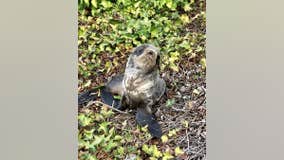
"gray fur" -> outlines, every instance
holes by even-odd
[[[164,80],[160,78],[159,73],[159,59],[160,53],[158,49],[154,46],[149,44],[145,44],[135,48],[133,52],[128,59],[124,76],[122,84],[123,92],[128,104],[133,107],[144,107],[152,114],[151,107],[157,102],[158,102],[161,97],[165,91],[165,84]],[[148,52],[153,52],[149,55]]]
[[[121,95],[122,98],[119,103],[116,107],[119,109],[125,109],[126,107],[137,108],[136,119],[137,123],[143,126],[148,124],[148,128],[152,136],[159,138],[162,136],[162,131],[160,126],[154,117],[152,108],[154,104],[158,102],[165,91],[166,85],[164,80],[160,78],[159,73],[159,61],[160,53],[159,49],[152,45],[148,44],[144,44],[139,46],[135,48],[130,56],[129,56],[124,75],[115,76],[106,86],[106,91],[104,96],[103,96],[106,102],[110,100],[108,103],[113,104],[113,98],[108,97],[108,93]]]
[[[151,107],[157,102],[158,102],[162,95],[164,94],[166,85],[164,80],[160,78],[159,73],[159,61],[160,53],[159,49],[154,46],[150,44],[143,44],[133,49],[132,53],[129,57],[127,62],[125,71],[123,75],[115,76],[106,86],[107,90],[113,94],[120,94],[123,98],[121,104],[125,104],[129,107],[135,108],[140,107],[144,107],[149,113],[153,113]],[[150,55],[149,52],[153,52]]]

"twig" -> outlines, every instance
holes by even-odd
[[[187,111],[184,109],[182,109],[176,108],[172,106],[171,108],[176,111],[180,111],[185,112]]]
[[[199,156],[202,156],[202,154],[200,154],[204,149],[205,148],[201,148],[197,153],[194,153],[196,154],[189,159],[190,160],[191,160]]]
[[[198,104],[197,107],[200,107],[206,100],[206,98],[205,98],[201,101],[202,102]]]
[[[90,101],[86,107],[88,107],[94,104],[98,103],[111,109],[123,114],[130,114],[127,112],[125,112],[117,109],[112,106],[109,105],[99,101],[92,101],[91,103]]]
[[[187,140],[187,147],[188,145],[187,149],[189,149],[189,139],[188,132],[188,128],[186,128],[186,132]]]

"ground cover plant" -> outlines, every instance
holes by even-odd
[[[206,96],[206,84],[205,80],[206,70],[205,43],[205,28],[206,21],[205,12],[206,0],[146,0],[142,1],[134,0],[78,0],[78,58],[79,68],[78,76],[79,80],[78,93],[102,85],[112,76],[124,71],[125,64],[132,48],[144,43],[152,43],[161,49],[161,75],[167,85],[167,93],[157,105],[158,109],[156,115],[161,125],[164,134],[161,140],[153,140],[145,128],[138,127],[135,123],[135,118],[131,112],[121,113],[112,110],[102,104],[99,100],[92,105],[79,110],[78,117],[79,126],[78,138],[79,142],[78,151],[78,159],[83,160],[110,159],[181,159],[205,159],[206,151]]]

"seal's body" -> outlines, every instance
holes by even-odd
[[[126,98],[126,102],[129,106],[134,107],[144,107],[149,113],[153,113],[151,107],[157,102],[158,102],[161,97],[165,91],[165,84],[164,80],[160,78],[159,73],[159,60],[160,54],[158,49],[152,45],[146,44],[147,45],[142,45],[134,49],[133,53],[129,57],[127,62],[123,80],[122,85],[124,95]]]
[[[152,107],[155,103],[159,101],[162,95],[164,94],[166,85],[164,80],[160,78],[159,73],[159,67],[160,53],[158,49],[152,45],[148,44],[144,44],[134,49],[128,60],[124,74],[122,82],[122,86],[123,92],[122,96],[121,105],[126,105],[129,107],[137,109],[136,120],[139,124],[143,126],[148,125],[148,128],[152,136],[159,138],[163,135],[160,127],[154,116]]]
[[[160,127],[153,113],[153,105],[160,100],[161,96],[164,94],[166,85],[164,80],[160,78],[159,73],[159,67],[160,51],[155,46],[148,44],[144,44],[134,48],[134,49],[128,59],[125,70],[124,74],[119,75],[112,78],[106,85],[102,90],[101,97],[104,103],[111,105],[119,109],[132,108],[137,109],[136,118],[137,123],[143,126],[148,125],[148,128],[152,136],[159,138],[163,135]],[[120,95],[121,99],[119,102],[114,99],[113,95]],[[88,98],[89,94],[82,95],[81,97]]]

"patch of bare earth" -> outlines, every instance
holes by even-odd
[[[134,145],[142,146],[142,144],[156,144],[161,149],[169,148],[172,150],[178,146],[186,152],[181,156],[175,159],[205,160],[206,150],[206,101],[205,92],[206,94],[205,70],[194,60],[184,57],[179,66],[180,72],[174,72],[170,70],[166,70],[161,73],[161,75],[166,82],[167,86],[167,91],[160,101],[156,106],[157,112],[155,113],[162,128],[164,134],[167,134],[174,129],[178,130],[176,136],[170,137],[167,143],[163,143],[159,140],[153,140],[145,141],[140,135],[144,133],[139,133],[136,126],[134,113],[130,112],[130,114],[123,114],[116,112],[114,116],[109,120],[115,123],[118,135],[120,131],[122,135],[126,130],[131,132],[135,139],[131,143]],[[102,78],[106,83],[106,75],[100,75],[103,77],[96,77],[93,81],[98,80],[98,82],[93,82],[93,85],[102,83]],[[172,106],[167,106],[167,100],[174,98],[175,102]],[[124,62],[121,66],[116,68],[115,71],[110,73],[109,76],[114,75],[114,72],[122,72],[117,68],[123,68]],[[127,129],[122,125],[123,121],[127,123]],[[188,126],[184,125],[188,122]]]

